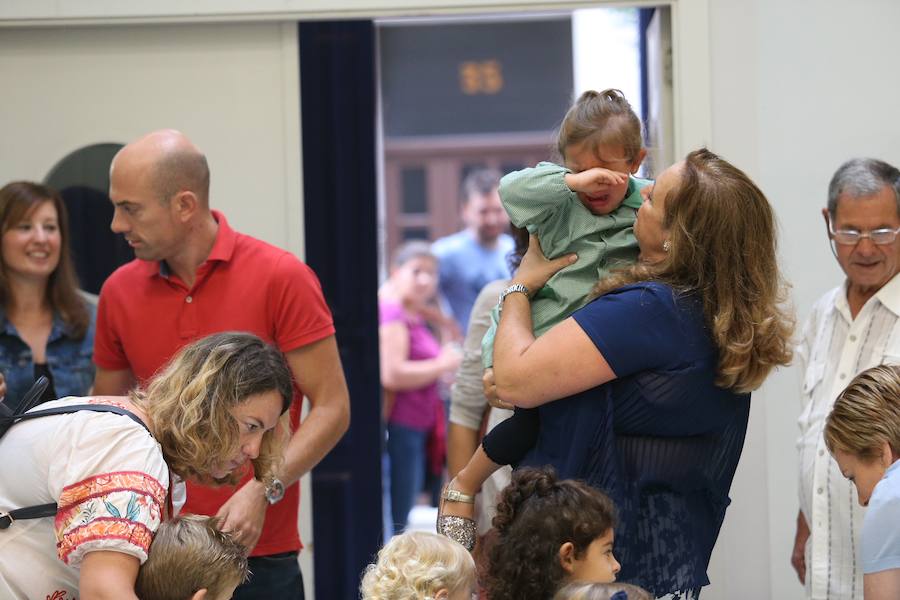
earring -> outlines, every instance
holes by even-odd
[[[670,242],[667,238],[663,243],[662,246],[663,249],[667,254],[670,250]]]

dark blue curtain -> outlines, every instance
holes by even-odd
[[[351,428],[344,438],[313,472],[313,504],[316,598],[356,600],[361,571],[376,553],[382,540],[380,387],[378,357],[377,266],[375,30],[372,21],[306,22],[299,25],[306,261],[319,274],[326,298],[334,314],[338,342],[351,396]]]
[[[640,67],[640,89],[642,101],[642,114],[640,115],[642,123],[646,124],[648,119],[649,111],[648,104],[648,89],[649,91],[648,72],[647,41],[647,30],[651,20],[657,9],[655,8],[638,8],[639,22],[639,45]]]

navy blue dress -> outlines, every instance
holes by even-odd
[[[614,550],[622,568],[618,580],[640,585],[658,596],[708,585],[706,569],[729,502],[728,492],[741,454],[749,413],[749,394],[738,394],[716,387],[717,350],[709,334],[698,299],[658,283],[639,283],[624,287],[599,298],[572,315],[606,359],[618,378],[599,387],[541,406],[538,441],[521,465],[553,465],[562,478],[579,478],[609,494],[620,511]]]

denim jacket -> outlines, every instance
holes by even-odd
[[[52,374],[55,391],[59,397],[72,396],[83,396],[87,394],[92,385],[95,371],[92,359],[96,317],[96,303],[85,301],[90,317],[89,325],[82,339],[74,339],[68,335],[68,328],[59,314],[54,314],[53,322],[46,348],[47,363]],[[34,382],[34,368],[31,349],[20,337],[14,325],[6,319],[4,311],[0,311],[0,370],[6,379],[7,391],[4,403],[13,411]]]

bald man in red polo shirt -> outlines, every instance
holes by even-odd
[[[94,357],[97,367],[94,394],[116,396],[149,379],[181,346],[206,335],[225,330],[250,331],[282,349],[295,379],[295,393],[290,415],[294,432],[286,448],[283,465],[275,481],[260,482],[248,474],[238,487],[212,488],[189,483],[185,512],[221,516],[224,527],[251,551],[251,580],[237,589],[234,599],[303,599],[303,587],[296,555],[301,547],[297,533],[298,479],[315,466],[343,435],[349,424],[349,397],[335,341],[333,322],[315,274],[292,254],[231,229],[223,215],[209,208],[209,171],[205,156],[180,131],[164,130],[149,134],[124,147],[112,161],[109,194],[115,208],[111,229],[123,235],[138,257],[112,274],[102,288],[99,302]],[[304,394],[310,401],[309,415],[299,424],[300,400]]]

